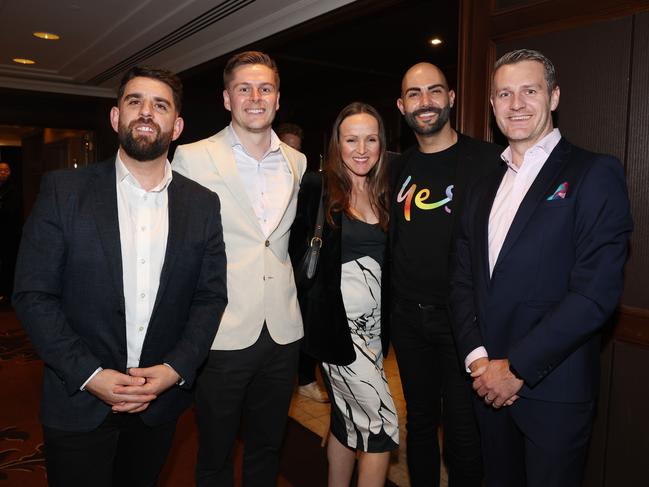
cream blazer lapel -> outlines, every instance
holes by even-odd
[[[208,153],[217,173],[221,176],[224,186],[229,190],[233,199],[238,203],[251,224],[257,229],[263,238],[263,233],[258,221],[256,215],[249,199],[236,165],[234,154],[227,135],[227,130],[223,130],[207,140],[210,142],[207,148]]]
[[[287,212],[291,207],[291,203],[300,186],[301,178],[304,171],[300,169],[297,159],[293,157],[294,152],[287,150],[287,146],[282,142],[280,142],[280,150],[284,158],[287,162],[291,175],[292,181],[290,189],[285,195],[283,203],[284,210],[280,219],[270,233],[271,239],[275,232],[279,230],[281,234],[288,230],[284,228],[285,224],[285,217]],[[289,224],[287,228],[291,228]]]

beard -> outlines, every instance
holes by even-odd
[[[450,117],[450,105],[446,105],[445,107],[441,108],[431,106],[423,107],[412,112],[407,112],[403,115],[408,125],[416,134],[424,136],[431,135],[439,132],[448,121]],[[431,125],[423,125],[417,120],[417,116],[426,112],[433,112],[437,114],[437,120]]]
[[[118,137],[120,145],[128,156],[140,162],[150,161],[162,156],[167,152],[171,142],[172,136],[172,130],[167,132],[163,132],[158,124],[148,119],[140,118],[133,121],[127,126],[120,122],[118,129]],[[152,141],[145,136],[134,136],[133,129],[136,124],[147,124],[153,127],[157,135]]]

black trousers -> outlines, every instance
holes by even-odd
[[[561,403],[529,399],[521,397],[512,406],[495,409],[486,405],[481,398],[474,399],[482,436],[486,482],[487,487],[580,487],[582,483],[594,415],[594,402],[574,403]]]
[[[312,357],[306,353],[300,350],[299,356],[298,377],[298,385],[302,386],[307,385],[311,383],[316,381],[316,371],[317,361]]]
[[[121,413],[117,414],[109,413],[105,421],[95,430],[88,432],[69,432],[43,426],[48,484],[52,487],[121,487],[125,486],[134,487],[154,486],[166,459],[171,446],[176,426],[176,421],[153,427],[145,425],[138,414]]]
[[[285,345],[274,343],[265,325],[256,343],[246,349],[230,351],[213,350],[197,379],[195,405],[199,434],[199,447],[196,471],[196,486],[223,487],[233,487],[232,452],[240,422],[243,427],[244,454],[243,463],[243,487],[270,487],[276,485],[280,450],[296,373],[300,346],[300,341]]]
[[[395,299],[392,313],[391,337],[398,363],[407,410],[407,456],[411,487],[437,487],[440,482],[440,455],[437,430],[441,423],[443,429],[443,454],[448,469],[449,487],[480,487],[482,479],[482,462],[479,433],[473,406],[473,392],[470,379],[458,357],[450,329],[448,311],[444,308]]]

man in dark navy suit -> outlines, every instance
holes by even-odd
[[[632,225],[625,179],[621,162],[610,156],[592,153],[571,145],[553,125],[551,112],[558,107],[560,93],[553,64],[538,51],[520,50],[505,54],[495,65],[491,98],[495,119],[510,145],[502,154],[503,168],[477,184],[467,194],[465,209],[454,246],[451,300],[457,346],[473,379],[488,486],[580,486],[592,425],[599,373],[600,331],[616,308],[623,286],[623,272]]]
[[[154,486],[170,447],[178,417],[191,401],[191,389],[197,369],[206,358],[227,302],[225,253],[220,216],[220,204],[217,195],[172,171],[166,155],[170,144],[182,132],[181,104],[182,84],[172,72],[150,68],[134,68],[125,74],[118,92],[118,105],[111,110],[110,119],[120,143],[117,156],[82,169],[58,171],[44,175],[39,196],[26,224],[18,258],[14,302],[17,314],[45,365],[41,414],[49,485],[56,486]]]

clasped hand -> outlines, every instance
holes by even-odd
[[[163,392],[174,385],[180,377],[171,367],[162,364],[146,368],[130,368],[128,375],[111,369],[100,370],[90,381],[85,389],[112,407],[112,412],[135,413],[144,411],[149,405],[154,400]]]
[[[490,360],[486,358],[480,358],[471,363],[469,367],[473,378],[473,388],[480,397],[484,398],[486,403],[497,409],[503,406],[511,406],[518,398],[517,392],[522,388],[524,382],[512,373],[507,359]]]

